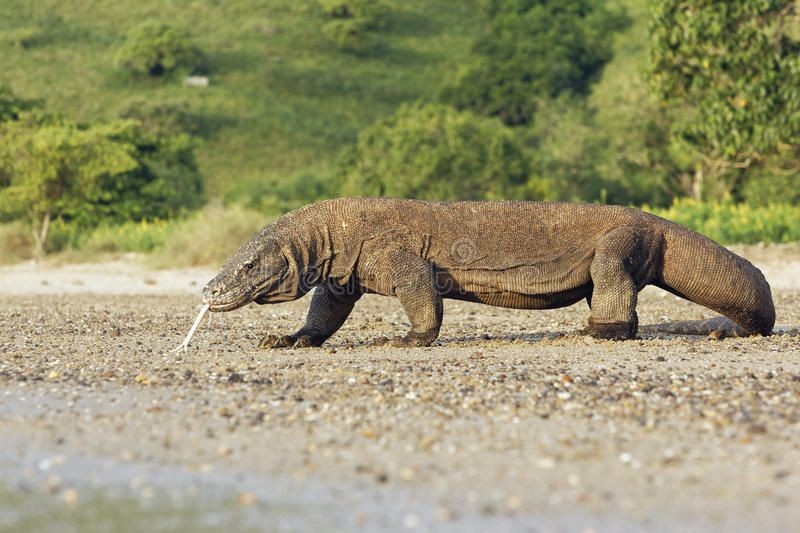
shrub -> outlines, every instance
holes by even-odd
[[[45,245],[44,249],[48,254],[62,252],[70,250],[78,250],[89,234],[86,229],[81,227],[76,224],[68,222],[61,218],[56,218],[50,225],[49,236]],[[36,256],[40,258],[37,250]],[[29,229],[30,233],[30,226],[26,225]]]
[[[327,23],[323,26],[323,33],[342,50],[355,53],[362,53],[366,52],[375,46],[377,40],[372,32],[368,29],[368,25],[362,19],[346,19],[344,20],[334,20]]]
[[[433,104],[403,105],[394,115],[376,123],[360,133],[356,144],[342,154],[338,179],[344,194],[440,199],[542,198],[546,192],[543,181],[530,179],[530,162],[526,153],[511,131],[497,120],[481,117],[469,112],[460,112],[448,106]]]
[[[204,58],[202,53],[191,41],[189,37],[185,32],[162,23],[150,21],[142,24],[134,28],[127,34],[124,42],[117,51],[116,60],[118,66],[134,75],[141,75],[158,76],[178,70],[184,70],[192,73],[201,71],[204,67]]]
[[[150,98],[136,97],[124,103],[119,112],[119,118],[137,120],[145,132],[156,136],[186,133],[194,135],[200,133],[201,127],[198,118],[191,110],[188,104],[182,100],[154,101]]]
[[[179,223],[160,220],[135,222],[131,221],[116,225],[105,222],[92,230],[57,218],[51,223],[50,234],[46,247],[47,253],[76,251],[94,253],[150,252],[164,245],[169,234]],[[34,258],[35,243],[30,227],[21,220],[0,225],[0,264]]]
[[[773,174],[765,169],[756,169],[751,171],[750,176],[744,181],[737,195],[746,202],[758,206],[766,206],[777,202],[790,203],[796,205],[800,204],[800,177],[799,173],[785,174]],[[800,219],[797,224],[800,225]]]
[[[387,5],[377,0],[320,0],[319,2],[327,16],[333,19],[326,23],[323,27],[323,33],[341,49],[356,53],[362,53],[372,48],[377,42],[376,33],[386,27],[390,9]]]
[[[150,252],[164,245],[176,223],[171,224],[161,219],[157,219],[151,222],[144,220],[137,222],[128,222],[117,225],[102,224],[93,230],[88,236],[85,241],[79,244],[80,250],[92,253],[109,252]]]

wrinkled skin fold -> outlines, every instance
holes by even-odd
[[[515,201],[485,202],[430,202],[398,199],[344,198],[315,203],[288,213],[260,231],[225,263],[221,271],[203,290],[204,301],[213,312],[233,310],[254,301],[263,304],[294,300],[315,289],[305,325],[293,334],[268,337],[261,342],[266,348],[319,346],[340,328],[362,294],[370,293],[398,297],[413,326],[405,336],[386,341],[395,346],[428,346],[439,336],[443,297],[520,309],[545,309],[567,306],[586,299],[591,311],[585,333],[605,339],[633,339],[638,332],[637,295],[646,285],[655,285],[728,317],[696,327],[684,327],[682,331],[711,333],[710,328],[729,328],[734,335],[770,334],[775,323],[775,312],[769,285],[757,267],[707,238],[662,218],[631,208],[583,204]]]

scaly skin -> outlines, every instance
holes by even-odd
[[[234,309],[254,301],[261,304],[297,299],[316,287],[304,327],[292,335],[267,337],[260,345],[268,348],[319,346],[341,327],[361,294],[372,293],[398,297],[413,326],[405,336],[388,341],[395,346],[429,346],[438,336],[442,318],[442,298],[450,298],[520,309],[543,309],[567,306],[586,298],[592,310],[585,333],[604,339],[633,339],[639,330],[636,309],[638,291],[650,283],[727,316],[729,320],[683,327],[682,331],[707,334],[721,329],[735,335],[770,334],[776,317],[769,286],[761,272],[749,262],[703,236],[654,215],[627,207],[564,203],[526,202],[429,202],[410,200],[365,198],[342,198],[309,205],[288,213],[260,231],[225,263],[220,273],[204,288],[204,300],[214,312]]]

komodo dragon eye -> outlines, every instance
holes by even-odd
[[[249,261],[245,263],[244,263],[242,268],[245,273],[251,273],[255,266],[255,262],[253,261]]]

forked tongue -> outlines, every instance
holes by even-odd
[[[184,340],[179,346],[172,350],[170,350],[170,353],[178,351],[182,349],[186,352],[191,339],[193,335],[199,326],[202,319],[209,309],[211,305],[205,304],[200,311],[200,312],[190,330],[188,334]]]

